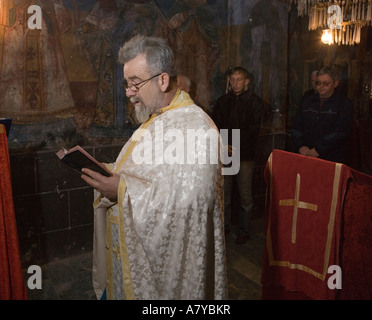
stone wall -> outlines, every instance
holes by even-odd
[[[11,170],[13,189],[13,195],[19,240],[22,264],[24,268],[32,264],[41,264],[57,259],[82,253],[92,249],[93,221],[93,190],[81,179],[79,174],[59,161],[53,150],[24,153],[10,153]],[[122,145],[111,145],[113,146],[84,147],[88,152],[102,162],[113,162],[121,149]]]

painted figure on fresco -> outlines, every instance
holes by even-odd
[[[176,31],[168,34],[168,40],[175,51],[176,57],[176,67],[179,73],[187,75],[190,79],[196,83],[196,89],[195,98],[203,109],[208,111],[211,103],[210,93],[211,89],[210,84],[212,75],[221,53],[221,48],[216,30],[212,8],[205,0],[186,0],[184,1],[176,0],[166,14],[172,27]]]
[[[283,40],[286,34],[280,20],[280,5],[271,0],[259,0],[253,6],[249,13],[248,19],[243,31],[241,40],[240,53],[243,65],[250,69],[256,80],[256,89],[265,101],[269,102],[274,109],[279,108],[284,100],[285,95],[283,83],[286,83],[286,79],[277,78],[286,74],[286,57],[284,44]]]
[[[44,0],[36,1],[16,0],[6,1],[0,0],[1,6],[5,12],[0,20],[0,75],[1,79],[0,92],[0,117],[13,117],[13,123],[20,124],[45,123],[65,119],[72,117],[74,105],[67,74],[64,58],[60,41],[60,36],[69,30],[71,21],[69,14],[64,6],[63,1],[57,0]],[[42,9],[41,29],[29,29],[27,20],[32,16],[28,12],[28,8],[35,3]]]
[[[94,5],[90,11],[82,20],[75,30],[75,35],[82,50],[97,77],[98,86],[95,112],[90,130],[91,134],[99,134],[99,130],[106,128],[113,128],[120,129],[136,125],[138,122],[133,112],[133,108],[127,100],[124,92],[121,87],[122,69],[117,62],[116,59],[120,46],[128,39],[137,34],[150,35],[160,35],[165,19],[163,19],[163,23],[159,20],[161,17],[156,5],[145,3],[132,3],[125,1],[99,0],[101,1],[94,1]],[[104,135],[108,131],[102,131]]]
[[[113,125],[115,116],[114,97],[114,80],[115,82],[114,69],[115,61],[113,49],[114,47],[112,34],[118,20],[118,9],[114,0],[110,2],[104,1],[95,1],[91,10],[76,28],[74,32],[82,53],[88,60],[93,71],[97,78],[98,84],[98,90],[96,96],[96,107],[93,122],[100,125],[105,126]]]
[[[15,135],[19,139],[38,141],[50,133],[54,140],[64,140],[59,136],[66,135],[71,136],[70,143],[74,139],[72,135],[84,135],[86,139],[97,136],[114,136],[139,123],[121,87],[122,71],[115,58],[121,45],[135,34],[158,36],[168,40],[177,57],[177,71],[186,74],[196,85],[195,99],[206,111],[210,105],[210,86],[217,61],[221,52],[214,21],[213,6],[203,0],[191,1],[168,1],[168,8],[164,10],[164,2],[131,1],[123,0],[55,0],[51,1],[17,0],[0,0],[3,12],[0,18],[0,69],[1,79],[0,94],[2,98],[0,102],[0,117],[13,117],[13,123],[19,125]],[[42,12],[42,30],[31,30],[27,28],[28,7],[34,4],[40,5]],[[88,65],[85,79],[82,74]],[[55,121],[58,121],[58,131],[52,131],[56,129]],[[89,88],[90,94],[83,89]],[[61,125],[61,121],[68,122]]]
[[[120,86],[120,80],[122,76],[122,70],[115,60],[120,46],[128,39],[137,34],[159,36],[167,39],[174,50],[177,58],[176,67],[178,71],[188,75],[196,84],[195,98],[204,108],[208,108],[210,103],[210,79],[220,53],[220,49],[211,11],[204,0],[194,1],[174,1],[171,5],[165,14],[162,2],[141,3],[141,2],[134,3],[127,1],[113,1],[102,0],[95,1],[91,10],[80,22],[75,31],[76,40],[97,76],[98,87],[95,112],[89,133],[95,135],[106,128],[124,129],[136,125],[138,122],[133,111],[133,107],[127,99]]]

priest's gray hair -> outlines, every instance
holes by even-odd
[[[145,54],[147,63],[151,71],[154,75],[162,72],[168,73],[172,77],[176,77],[176,74],[174,66],[174,55],[172,50],[168,44],[164,39],[156,37],[149,37],[141,35],[136,35],[128,41],[120,48],[118,58],[119,63],[124,64],[129,61],[133,59],[140,54]]]

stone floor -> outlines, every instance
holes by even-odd
[[[261,300],[261,296],[262,292],[261,287],[261,277],[264,249],[265,236],[264,233],[264,218],[253,220],[251,228],[251,237],[249,241],[244,244],[239,244],[235,243],[235,234],[231,233],[226,236],[227,270],[228,268],[228,281],[229,299],[234,300]]]
[[[229,294],[229,300],[261,300],[261,286],[260,281],[262,266],[264,247],[264,222],[263,218],[259,218],[252,221],[252,233],[251,238],[246,244],[235,244],[235,236],[233,232],[227,235],[226,240]],[[28,298],[31,300],[96,300],[92,286],[91,275],[92,253],[90,252],[85,254],[61,260],[57,260],[42,266],[42,289],[28,290]]]

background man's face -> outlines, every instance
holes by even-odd
[[[334,81],[328,74],[323,74],[325,75],[319,75],[318,74],[316,83],[317,89],[321,98],[328,98],[333,95],[334,91],[338,84],[338,81]]]
[[[237,95],[245,91],[249,83],[249,79],[245,78],[243,74],[238,72],[234,72],[236,73],[231,74],[230,78],[230,82],[231,88],[236,95]]]

